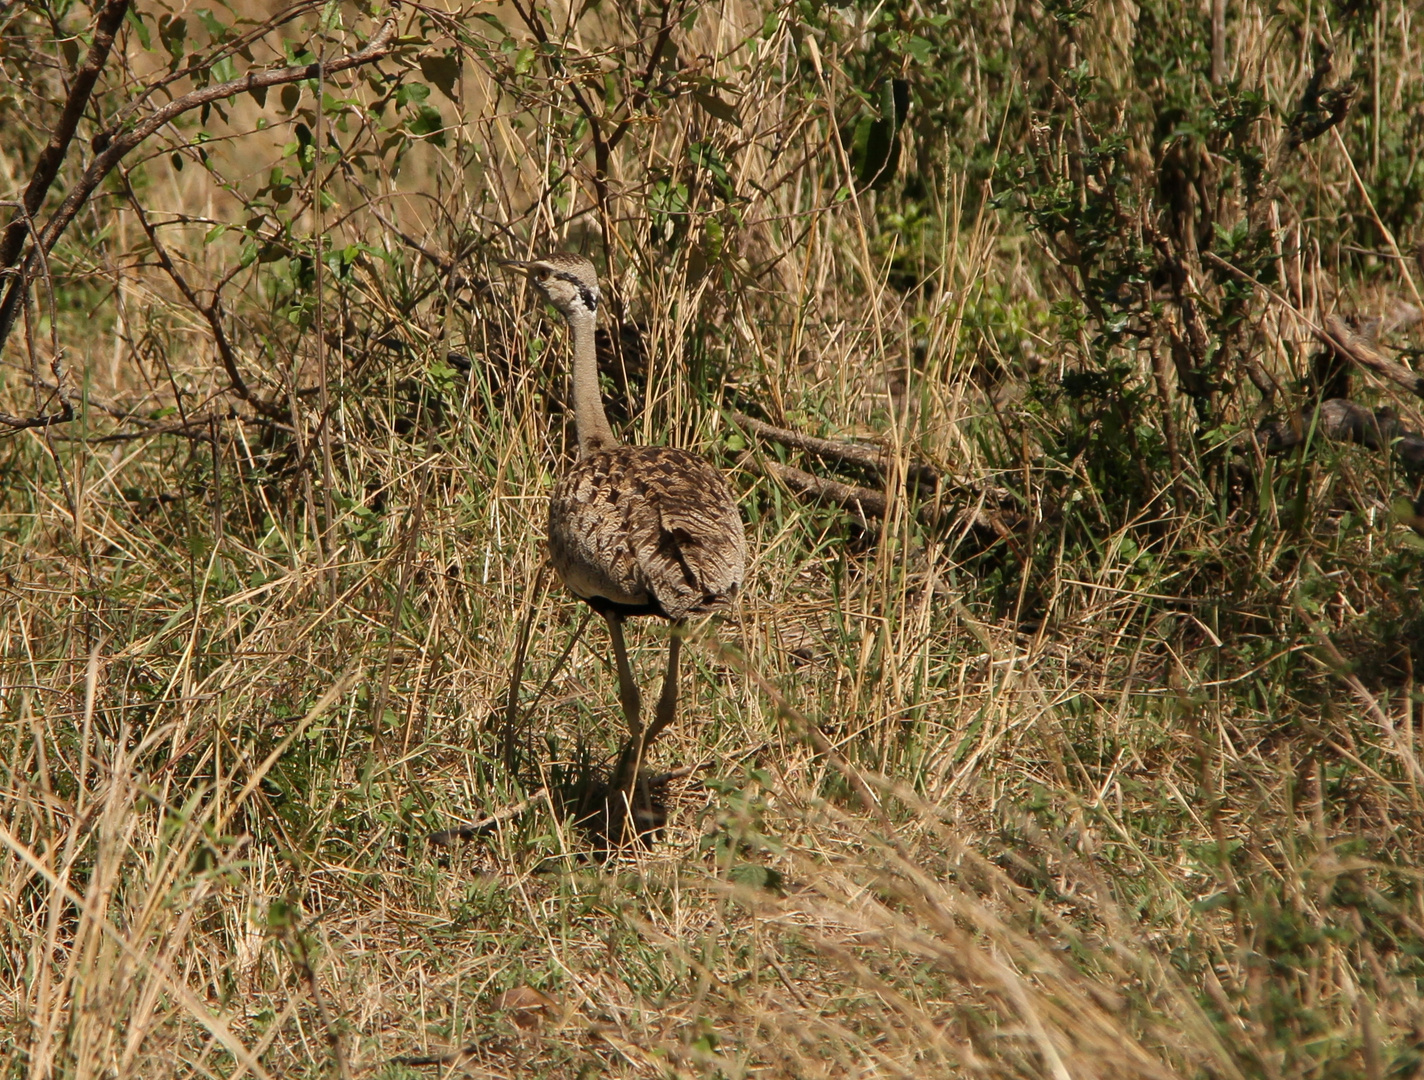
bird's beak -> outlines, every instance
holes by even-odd
[[[521,270],[527,273],[532,270],[535,264],[531,261],[523,260],[501,259],[498,264],[503,267]]]

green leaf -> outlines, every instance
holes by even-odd
[[[1396,521],[1414,528],[1424,528],[1424,515],[1420,514],[1412,500],[1405,496],[1401,496],[1394,499],[1391,503],[1392,515]]]
[[[929,65],[932,58],[934,47],[932,43],[926,39],[914,35],[906,44],[906,50],[915,61],[923,65]]]
[[[272,900],[269,905],[267,916],[267,926],[269,931],[277,932],[298,924],[300,920],[300,914],[296,907],[283,900]]]
[[[185,18],[166,15],[162,15],[159,20],[158,25],[160,38],[176,63],[183,54],[187,30]]]
[[[452,102],[456,102],[455,85],[460,75],[460,62],[456,56],[449,54],[437,54],[420,57],[419,64],[422,75]]]
[[[223,41],[227,34],[227,27],[216,18],[210,9],[205,8],[196,10],[195,15],[215,41]]]
[[[441,146],[445,145],[445,139],[443,130],[444,122],[439,110],[431,106],[422,105],[415,118],[409,125],[411,133],[417,137],[427,137],[431,143]]]
[[[899,126],[897,114],[896,100],[892,81],[887,80],[880,86],[880,115],[882,119],[888,121],[896,130]]]
[[[879,117],[862,115],[857,122],[852,139],[852,156],[860,185],[877,189],[886,186],[896,175],[900,152],[898,133],[902,121],[908,86],[903,89],[898,85],[903,80],[885,80],[879,88]]]
[[[775,869],[755,864],[741,863],[731,867],[728,871],[728,877],[735,884],[779,893],[783,887],[783,875]]]
[[[534,59],[535,53],[533,49],[527,47],[520,50],[515,59],[514,66],[514,73],[517,75],[522,75],[527,73],[531,67]]]
[[[736,108],[714,94],[694,91],[692,96],[698,105],[711,116],[740,128],[742,123]]]
[[[407,83],[399,87],[394,96],[397,106],[403,108],[411,104],[418,104],[429,98],[430,88],[424,84],[416,83]]]
[[[140,14],[130,7],[125,16],[125,21],[132,27],[142,46],[146,51],[151,49],[152,43],[150,32],[143,22]]]

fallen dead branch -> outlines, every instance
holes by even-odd
[[[1352,329],[1339,314],[1326,317],[1324,330],[1317,330],[1316,336],[1328,347],[1350,362],[1371,372],[1416,396],[1424,397],[1424,377],[1404,365],[1389,359],[1379,352],[1365,336]]]
[[[737,424],[758,437],[827,458],[876,470],[884,475],[889,473],[894,462],[894,457],[881,447],[870,444],[829,440],[778,427],[735,411],[731,417]],[[933,491],[937,489],[940,479],[938,471],[925,464],[911,461],[905,465],[905,477],[923,490]],[[855,488],[850,490],[864,492],[870,489]]]
[[[930,528],[948,523],[1003,539],[1012,537],[1014,530],[1005,518],[1019,516],[1009,508],[1013,500],[1007,491],[956,485],[956,492],[965,508],[956,514],[948,512],[944,504],[946,494],[940,473],[922,462],[909,462],[904,471],[917,493],[927,491],[939,497],[922,502],[915,511],[916,519]],[[884,518],[889,508],[888,492],[815,475],[750,452],[742,456],[739,464],[779,482],[798,496],[838,506],[865,519]],[[827,440],[786,429],[734,412],[731,418],[750,433],[796,449],[887,474],[893,462],[886,451],[871,444]]]
[[[741,463],[762,474],[779,481],[796,494],[837,505],[868,518],[875,517],[884,518],[887,508],[887,499],[884,492],[820,477],[771,460],[757,459],[755,455],[744,455]]]
[[[1273,419],[1263,422],[1257,429],[1257,439],[1268,453],[1283,453],[1307,441],[1313,433],[1329,440],[1356,443],[1373,450],[1394,448],[1407,464],[1424,467],[1424,437],[1405,428],[1395,412],[1388,408],[1372,411],[1347,399],[1333,398],[1321,403],[1318,411],[1307,409],[1289,419]]]

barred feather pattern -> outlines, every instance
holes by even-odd
[[[682,449],[665,447],[621,446],[597,450],[582,456],[556,484],[549,506],[549,544],[552,563],[569,589],[600,611],[627,614],[654,614],[675,620],[725,607],[743,584],[747,546],[739,509],[723,476],[711,464]]]

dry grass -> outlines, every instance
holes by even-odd
[[[1073,374],[1087,355],[1049,314],[1066,291],[1060,266],[958,171],[942,169],[913,228],[886,195],[845,183],[853,166],[832,106],[846,102],[854,34],[837,48],[792,12],[738,1],[677,25],[681,63],[739,109],[735,127],[685,91],[633,126],[610,160],[605,208],[562,76],[522,53],[531,36],[506,5],[509,48],[487,22],[403,15],[408,80],[462,28],[459,102],[432,91],[447,133],[374,156],[400,111],[366,112],[378,86],[341,82],[342,156],[315,173],[333,203],[314,216],[315,181],[282,152],[297,118],[245,99],[212,123],[204,170],[187,128],[131,171],[136,196],[188,278],[204,290],[243,263],[242,224],[275,165],[297,180],[256,229],[290,257],[252,262],[226,285],[226,317],[248,381],[291,421],[274,426],[230,393],[209,329],[158,265],[130,202],[107,194],[53,257],[59,306],[5,346],[4,412],[32,413],[52,331],[83,407],[69,426],[20,432],[0,445],[0,1076],[594,1076],[1374,1077],[1418,1075],[1423,1037],[1424,850],[1410,627],[1418,628],[1418,556],[1385,508],[1401,484],[1386,457],[1338,445],[1288,462],[1243,453],[1255,486],[1231,506],[1174,502],[1169,481],[1125,517],[1091,457],[1044,452],[1075,418],[1028,379]],[[599,864],[545,795],[478,841],[441,853],[423,837],[567,786],[611,758],[622,727],[604,635],[543,571],[543,498],[566,450],[562,330],[493,264],[517,242],[610,254],[611,311],[639,325],[643,350],[612,358],[628,438],[697,447],[728,469],[744,505],[755,563],[736,617],[697,630],[679,725],[656,750],[656,767],[702,766],[674,783],[664,841]],[[927,527],[903,497],[876,523],[802,503],[761,475],[727,412],[746,407],[820,435],[881,439],[902,469],[915,458],[942,470],[947,504],[1006,491],[1007,535]],[[1407,294],[1404,281],[1351,285],[1305,242],[1287,309],[1261,293],[1249,301],[1250,355],[1290,388],[1306,375],[1311,330],[1346,292],[1367,311]],[[582,18],[567,45],[585,91],[625,96],[654,38],[608,4]],[[1288,113],[1312,60],[1267,46],[1292,18],[1247,8],[1238,53]],[[353,255],[316,285],[296,258],[319,226]],[[1083,48],[1117,71],[1126,7],[1110,5]],[[1328,138],[1309,148],[1321,200],[1350,173]],[[993,147],[1005,122],[986,89],[963,117]],[[636,630],[634,665],[653,680],[663,629]],[[316,32],[311,18],[267,38],[260,64]],[[132,80],[157,70],[132,33],[123,43]],[[1206,492],[1215,465],[1192,456],[1184,482]],[[1416,7],[1381,5],[1406,42]],[[325,426],[314,390],[325,366],[334,410]],[[1177,390],[1164,407],[1185,433],[1193,423]],[[1223,410],[1238,427],[1252,419],[1238,391]],[[907,256],[926,286],[894,287]],[[459,253],[459,282],[433,263]]]

